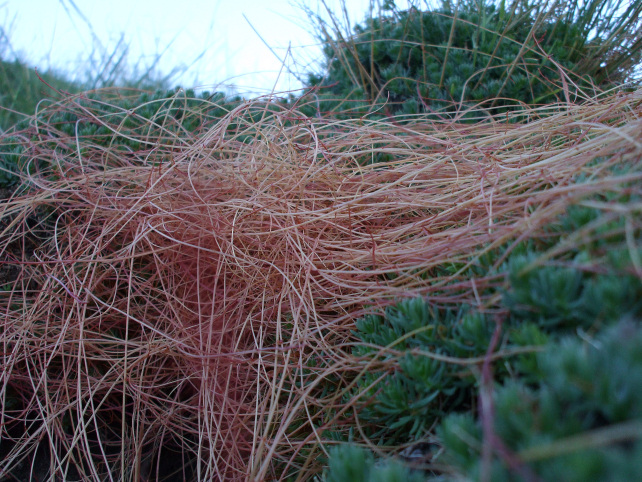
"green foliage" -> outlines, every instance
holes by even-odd
[[[357,481],[370,482],[419,482],[425,479],[420,473],[411,471],[399,461],[391,460],[376,461],[371,452],[354,445],[346,444],[331,448],[328,469],[324,472],[323,482],[353,482]]]
[[[472,266],[466,276],[504,275],[507,283],[495,293],[502,322],[500,335],[502,356],[493,362],[493,378],[498,387],[495,391],[495,429],[509,448],[520,453],[551,446],[544,460],[532,459],[534,470],[545,480],[616,480],[627,473],[637,480],[642,466],[636,462],[642,443],[629,444],[627,450],[614,443],[594,447],[581,445],[595,436],[618,436],[620,429],[629,434],[632,424],[641,424],[642,365],[642,330],[637,323],[617,321],[642,318],[642,282],[633,268],[634,247],[642,235],[632,224],[627,227],[627,215],[585,206],[570,206],[567,212],[547,228],[551,236],[514,245],[507,256],[506,246],[487,252]],[[428,437],[434,425],[439,424],[438,436],[447,452],[437,461],[476,481],[480,477],[483,434],[477,406],[481,361],[465,364],[465,359],[483,360],[497,325],[494,318],[464,306],[456,310],[439,309],[421,298],[401,301],[380,315],[371,315],[356,321],[356,334],[363,343],[354,347],[353,354],[369,363],[367,370],[358,378],[350,397],[360,397],[357,409],[362,428],[373,442],[393,446]],[[485,470],[490,470],[490,480],[519,480],[497,456]],[[582,447],[556,458],[555,447],[568,439]],[[614,204],[632,200],[630,193],[617,196],[607,192],[601,196]],[[557,258],[546,257],[545,253],[571,241],[575,242]],[[459,268],[442,267],[445,273]],[[578,230],[585,234],[576,240]],[[500,265],[497,259],[507,257]]]
[[[628,313],[638,313],[642,304],[642,284],[637,276],[615,275],[593,275],[582,270],[580,263],[574,263],[569,266],[550,266],[532,267],[536,262],[536,256],[515,256],[510,259],[509,270],[510,290],[504,294],[504,303],[515,319],[533,321],[544,329],[563,328],[575,329],[579,327],[586,329],[598,327]]]
[[[372,454],[356,446],[350,445],[342,445],[330,449],[329,467],[325,477],[327,482],[337,482],[353,480],[365,480],[371,470],[373,463],[373,458]]]
[[[55,175],[56,166],[45,162],[35,154],[44,143],[60,152],[62,158],[67,154],[74,157],[79,154],[84,157],[97,156],[108,166],[110,162],[117,166],[118,160],[104,155],[105,147],[114,152],[120,150],[130,153],[138,153],[141,159],[154,159],[148,155],[153,152],[157,142],[179,148],[187,145],[207,121],[220,121],[242,100],[237,97],[229,99],[221,92],[196,94],[193,90],[177,89],[144,92],[127,90],[87,93],[61,105],[53,105],[40,111],[36,117],[37,121],[48,128],[44,133],[32,128],[26,123],[19,124],[20,140],[16,137],[5,137],[0,142],[0,188],[15,187],[28,165],[31,173],[37,170]],[[263,114],[262,109],[260,113],[247,111],[246,116],[241,116],[227,126],[227,131],[241,141],[251,138],[257,134],[249,126]]]
[[[360,357],[398,360],[398,368],[379,383],[386,370],[368,370],[358,381],[350,397],[359,396],[363,402],[359,409],[359,418],[381,428],[372,436],[419,438],[425,434],[434,422],[448,412],[466,405],[470,400],[471,391],[476,382],[472,373],[464,367],[443,361],[442,357],[467,358],[483,355],[491,339],[494,323],[481,314],[465,308],[458,311],[436,310],[420,297],[403,301],[387,309],[384,317],[372,315],[356,321],[357,335],[365,343],[354,348],[353,355]]]
[[[0,153],[0,189],[10,189],[15,187],[18,183],[20,179],[18,173],[22,171],[27,163],[26,159],[23,155],[25,149],[20,139],[14,137],[4,138]]]
[[[36,70],[17,60],[11,61],[0,60],[0,128],[4,131],[9,129],[27,116],[35,113],[37,105],[44,99],[56,99],[60,95],[55,91],[75,93],[81,89],[81,85],[68,81],[62,76],[52,72],[37,73]]]
[[[192,90],[173,89],[171,90],[158,90],[152,93],[145,92],[131,96],[124,95],[116,98],[110,98],[108,102],[102,102],[100,94],[90,95],[86,101],[80,100],[80,104],[100,108],[100,119],[83,116],[81,110],[54,112],[47,120],[49,125],[55,127],[63,138],[83,138],[92,144],[109,146],[120,145],[136,151],[149,146],[128,137],[142,137],[146,135],[153,139],[161,134],[170,142],[181,142],[180,136],[187,138],[201,126],[203,118],[195,113],[219,118],[230,112],[216,102],[224,98],[223,94],[205,92],[199,96]],[[206,113],[202,112],[206,101],[208,102]]]
[[[35,113],[37,108],[41,109],[70,94],[75,94],[90,89],[118,86],[122,88],[133,88],[154,91],[167,89],[167,78],[163,79],[152,68],[144,73],[128,72],[125,61],[126,48],[121,52],[116,52],[104,59],[107,64],[98,64],[101,71],[91,74],[88,65],[84,80],[70,80],[67,74],[50,70],[41,72],[19,59],[10,60],[0,59],[0,129],[6,131]],[[7,39],[3,38],[0,44],[0,58],[6,47]],[[117,65],[110,65],[110,61],[116,60],[113,55],[119,55]],[[118,49],[123,47],[120,43]],[[108,72],[110,66],[112,70]]]
[[[382,13],[359,24],[348,38],[336,30],[334,39],[323,29],[325,73],[309,75],[308,85],[321,88],[313,93],[319,102],[306,105],[311,115],[317,108],[320,113],[345,111],[347,115],[361,115],[375,111],[388,114],[409,114],[454,109],[452,102],[463,101],[466,106],[493,99],[485,107],[509,106],[518,103],[536,104],[554,102],[577,92],[573,84],[590,90],[592,85],[611,86],[630,77],[641,56],[642,46],[616,29],[619,25],[639,22],[636,16],[640,3],[615,20],[612,5],[603,5],[605,0],[596,0],[586,9],[570,4],[560,9],[547,11],[530,2],[458,2],[457,11],[445,0],[440,8],[422,12],[415,8],[399,12],[391,1],[385,5]],[[609,52],[605,44],[613,47],[613,59],[594,58],[595,52]],[[617,50],[622,44],[633,45],[625,56]],[[595,38],[596,21],[599,14],[603,15]],[[561,74],[561,69],[569,71],[569,77]],[[343,99],[340,104],[332,99]]]
[[[13,131],[22,134],[32,121],[30,117],[38,112],[40,121],[50,120],[55,124],[61,121],[69,127],[61,132],[87,139],[91,136],[106,145],[117,136],[113,136],[114,128],[110,129],[103,125],[94,125],[83,116],[78,127],[74,124],[79,118],[69,113],[51,117],[51,113],[57,109],[55,104],[61,100],[84,91],[108,87],[136,89],[137,95],[116,102],[116,107],[131,108],[139,106],[133,100],[145,103],[145,95],[149,95],[157,100],[174,96],[165,93],[170,80],[181,69],[176,69],[167,75],[161,74],[155,67],[155,60],[147,64],[138,61],[132,64],[127,59],[128,48],[122,36],[112,52],[92,51],[80,71],[66,73],[40,69],[29,65],[14,53],[7,30],[0,25],[0,132]],[[27,153],[20,147],[13,147],[13,139],[4,139],[0,148],[0,189],[14,189],[20,182],[19,173],[23,173],[28,159]],[[182,127],[188,130],[197,127],[193,116]],[[121,137],[122,145],[128,148],[140,148],[135,142],[131,145]],[[154,94],[143,94],[137,98],[141,90],[158,91]],[[85,98],[97,99],[97,94],[85,94]],[[168,108],[167,115],[172,116],[175,112]],[[120,128],[130,125],[132,120],[125,122]],[[42,167],[34,165],[30,169]]]
[[[633,257],[641,255],[640,247],[634,250],[624,234],[628,228],[632,243],[642,238],[641,230],[631,227],[627,228],[627,216],[608,214],[596,208],[584,206],[571,206],[555,226],[550,227],[551,232],[557,232],[559,244],[573,239],[575,247],[572,258],[542,262],[538,252],[514,253],[505,265],[508,273],[509,288],[503,293],[503,305],[510,310],[513,323],[531,321],[548,332],[581,329],[599,329],[624,316],[642,316],[642,281],[632,269],[634,264]],[[629,195],[617,197],[605,194],[613,202],[633,202]],[[576,239],[579,230],[585,230],[586,235]]]
[[[371,362],[374,366],[360,376],[348,398],[359,397],[359,419],[372,430],[371,436],[398,443],[423,437],[433,424],[449,413],[468,410],[475,401],[477,386],[476,366],[453,363],[453,358],[461,360],[484,357],[497,323],[491,318],[466,306],[453,310],[439,309],[420,298],[402,301],[386,310],[383,315],[370,315],[356,321],[356,334],[363,343],[353,348],[353,355]],[[571,260],[542,262],[536,247],[550,248],[555,243],[551,240],[544,244],[524,243],[517,247],[496,272],[506,274],[507,283],[502,296],[502,304],[508,315],[502,327],[503,348],[508,349],[541,347],[579,329],[590,332],[604,328],[624,316],[642,316],[642,282],[635,274],[625,271],[631,264],[630,251],[626,244],[618,248],[618,235],[611,234],[623,231],[623,219],[615,219],[606,224],[611,244],[608,260],[593,257],[601,253],[592,242],[579,249]],[[495,371],[496,379],[521,376],[526,384],[538,383],[542,368],[535,353],[525,352],[502,363]],[[587,219],[599,219],[599,213],[594,207],[590,213],[582,209],[571,208],[558,224],[567,228]],[[487,266],[492,265],[497,256],[503,255],[504,249],[498,249],[479,262]],[[395,362],[394,369],[390,369],[390,361]]]
[[[493,431],[509,447],[543,480],[639,480],[642,476],[642,442],[640,438],[642,423],[642,331],[639,322],[623,321],[592,339],[565,338],[556,343],[552,343],[537,357],[543,374],[537,387],[529,388],[521,381],[511,381],[498,387],[494,394]],[[481,448],[485,442],[480,422],[476,422],[470,414],[448,416],[437,431],[445,449],[441,462],[457,468],[459,472],[473,480],[478,479],[481,471]],[[503,461],[496,459],[492,466],[492,480],[519,480]]]

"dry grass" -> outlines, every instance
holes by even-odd
[[[115,141],[120,135],[141,140],[143,148],[135,152],[83,138],[62,138],[43,115],[23,137],[28,157],[47,161],[48,168],[30,176],[34,190],[2,203],[2,261],[20,269],[15,281],[0,297],[0,334],[2,341],[2,445],[11,449],[0,464],[2,474],[43,442],[51,453],[51,469],[64,479],[77,470],[83,480],[155,480],[170,449],[179,451],[198,480],[276,479],[298,469],[303,479],[318,470],[324,429],[348,430],[336,424],[352,408],[341,397],[367,364],[350,356],[355,318],[403,297],[421,295],[441,304],[469,303],[492,307],[496,300],[484,298],[484,288],[502,281],[493,278],[433,277],[435,267],[451,262],[465,262],[512,239],[542,236],[544,227],[569,206],[591,195],[639,178],[614,175],[611,166],[639,163],[642,147],[642,91],[612,95],[578,106],[559,105],[521,113],[530,117],[529,124],[506,123],[504,119],[474,125],[416,119],[403,122],[304,120],[296,111],[285,109],[263,117],[265,102],[244,103],[222,120],[205,124],[193,134],[170,129],[171,117],[146,121],[130,111],[104,115],[105,102],[72,97],[53,107],[52,112],[75,112],[86,121],[108,126]],[[25,247],[39,222],[47,227],[32,256]],[[381,151],[392,155],[394,163],[366,165],[367,160]],[[139,124],[125,129],[127,116]],[[257,120],[246,123],[250,111]]]

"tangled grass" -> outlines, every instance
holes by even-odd
[[[530,121],[517,123],[505,117],[477,124],[423,118],[343,121],[302,117],[294,108],[280,108],[261,100],[242,104],[222,118],[207,118],[208,100],[182,115],[203,118],[198,130],[181,130],[181,119],[170,115],[149,119],[120,108],[107,91],[99,97],[69,97],[34,117],[30,129],[12,135],[25,148],[21,158],[29,162],[24,179],[31,189],[2,202],[2,262],[16,271],[0,297],[0,334],[2,341],[1,475],[44,446],[52,472],[61,479],[104,480],[149,480],[167,476],[165,462],[173,457],[181,460],[179,477],[203,480],[279,479],[295,474],[304,479],[319,471],[318,457],[328,443],[323,430],[349,431],[352,406],[344,397],[354,382],[372,363],[352,357],[354,319],[404,297],[422,295],[443,306],[469,303],[491,310],[496,302],[486,289],[503,282],[492,275],[470,280],[460,274],[479,257],[506,242],[546,236],[545,227],[571,205],[599,192],[641,181],[639,170],[618,175],[618,166],[639,164],[642,147],[642,90],[593,99],[580,105],[558,105],[516,113]],[[80,135],[83,125],[99,126],[109,133],[99,138]],[[74,117],[76,136],[65,135],[58,120]],[[446,277],[436,267],[459,262],[462,268]],[[138,150],[122,146],[122,139],[138,142]],[[390,161],[374,163],[382,154]]]

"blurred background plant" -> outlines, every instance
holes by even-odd
[[[322,71],[308,75],[307,83],[317,98],[308,106],[308,111],[333,112],[348,111],[355,115],[378,110],[386,114],[414,114],[448,109],[453,110],[453,102],[469,106],[481,103],[489,109],[522,103],[539,104],[590,97],[600,90],[628,82],[639,83],[639,66],[642,50],[642,2],[599,0],[563,2],[519,0],[464,0],[457,2],[443,0],[436,7],[425,8],[418,4],[407,10],[399,10],[394,0],[385,0],[380,15],[369,17],[352,29],[346,28],[331,11],[329,22],[308,8],[308,13],[323,47],[325,62]]]
[[[8,33],[5,27],[1,25],[0,30],[0,127],[4,132],[26,116],[34,113],[37,104],[44,98],[55,94],[54,89],[69,92],[77,92],[82,86],[66,80],[62,73],[44,72],[40,74],[42,81],[35,70],[21,61],[19,57],[12,47]]]
[[[453,309],[418,298],[402,301],[386,310],[358,319],[352,331],[352,358],[373,361],[373,369],[351,380],[342,402],[359,399],[353,419],[336,418],[345,425],[358,420],[362,435],[377,444],[381,453],[403,454],[398,447],[428,444],[419,454],[434,460],[442,472],[471,479],[509,480],[518,471],[496,445],[494,459],[482,450],[489,428],[480,402],[482,389],[489,389],[479,367],[502,317],[502,353],[496,356],[492,393],[496,411],[491,430],[533,464],[533,470],[547,479],[580,480],[639,476],[640,445],[630,433],[639,427],[639,326],[642,292],[639,275],[640,229],[634,213],[639,211],[639,186],[623,184],[581,205],[574,205],[536,242],[510,243],[477,256],[434,268],[423,280],[429,285],[433,275],[458,281],[491,276],[504,281],[499,288],[479,287],[483,297],[495,300],[484,311],[472,308],[474,299]],[[308,78],[308,95],[289,99],[309,117],[356,116],[377,111],[378,116],[449,112],[480,103],[490,114],[520,103],[577,102],[609,88],[640,85],[639,64],[642,50],[641,1],[627,2],[598,0],[565,4],[524,0],[495,3],[470,1],[443,2],[436,8],[400,10],[392,0],[383,2],[380,13],[347,30],[329,9],[331,23],[311,13],[312,22],[324,42],[325,70]],[[171,89],[173,75],[161,75],[151,66],[132,70],[127,63],[127,45],[122,38],[113,52],[97,49],[87,64],[87,75],[72,81],[54,70],[39,75],[19,58],[2,30],[1,124],[3,131],[15,127],[17,135],[2,139],[0,187],[14,187],[23,178],[15,172],[30,164],[35,173],[39,149],[47,149],[70,158],[111,151],[104,168],[118,166],[121,157],[148,160],[158,149],[150,134],[162,132],[168,158],[230,114],[241,98],[229,99],[224,93]],[[326,480],[406,480],[423,477],[394,461],[380,460],[367,450],[349,445],[345,430],[327,444],[346,443],[330,451]],[[268,123],[273,104],[270,99],[250,112],[236,112],[220,132],[233,136],[232,152],[260,139],[255,123]],[[100,87],[120,87],[86,94],[72,109],[44,109],[62,96]],[[36,119],[48,126],[47,139],[31,143],[19,121]],[[363,149],[385,161],[384,142]],[[577,450],[556,459],[558,449],[569,439]],[[525,407],[538,417],[516,419],[513,414]],[[42,171],[59,175],[48,158]],[[639,179],[639,163],[631,168],[631,179]],[[279,129],[293,121],[283,115]],[[330,391],[336,387],[328,383],[318,390]],[[38,117],[29,117],[41,102]],[[349,152],[350,143],[334,154]]]
[[[639,408],[642,391],[642,324],[642,282],[637,260],[642,252],[640,226],[632,227],[628,212],[639,199],[639,190],[625,183],[619,191],[606,191],[569,208],[547,226],[548,235],[538,242],[509,243],[480,257],[472,257],[462,277],[498,276],[506,281],[491,297],[498,301],[491,308],[502,321],[495,320],[467,305],[450,312],[422,298],[404,300],[381,313],[357,320],[355,333],[361,342],[352,351],[357,358],[380,362],[356,379],[350,396],[362,401],[358,411],[359,425],[380,454],[386,446],[400,459],[423,471],[424,480],[593,480],[637,480],[642,476]],[[390,464],[390,457],[375,457],[373,452],[350,444],[346,439],[331,451],[325,479],[348,481],[349,469],[370,475],[378,465]],[[492,376],[480,363],[493,349]],[[619,213],[602,210],[609,205],[623,208]],[[416,447],[418,461],[405,457]],[[492,332],[502,333],[494,349]],[[628,167],[631,176],[640,167]]]
[[[123,34],[111,52],[107,51],[104,46],[97,41],[97,46],[86,60],[84,70],[73,75],[69,73],[50,69],[41,71],[24,61],[19,53],[15,51],[11,43],[10,34],[5,26],[0,26],[0,128],[5,131],[23,119],[35,113],[37,105],[44,99],[54,101],[69,94],[109,87],[132,88],[147,91],[155,91],[168,88],[173,85],[173,80],[179,72],[178,70],[163,74],[154,67],[162,53],[157,54],[153,60],[143,65],[130,60],[128,53],[128,45]]]

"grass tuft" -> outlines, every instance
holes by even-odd
[[[204,480],[281,479],[296,474],[301,480],[320,473],[325,448],[351,436],[366,444],[373,427],[360,426],[355,410],[359,398],[345,398],[368,372],[394,370],[399,357],[394,346],[377,347],[377,356],[356,356],[355,319],[373,314],[403,298],[421,296],[445,310],[465,303],[491,312],[500,300],[493,292],[506,281],[491,268],[474,277],[464,276],[488,253],[519,239],[545,243],[548,226],[574,205],[610,190],[639,194],[642,90],[594,98],[582,105],[554,105],[512,113],[529,123],[506,122],[506,115],[476,124],[414,118],[406,122],[309,118],[295,109],[262,99],[239,103],[222,116],[207,115],[221,106],[211,97],[181,104],[180,94],[150,118],[120,105],[121,91],[73,95],[41,110],[22,130],[0,137],[2,156],[20,147],[22,189],[0,204],[2,264],[12,271],[0,296],[0,338],[2,342],[2,459],[0,473],[6,474],[41,445],[48,451],[52,477],[88,480],[162,478],[169,455],[180,458],[182,477]],[[638,204],[602,203],[599,210],[625,209],[631,220],[618,234],[639,229]],[[477,357],[445,360],[465,366],[485,362]],[[73,131],[63,127],[65,119],[73,119]],[[383,152],[387,162],[373,162]],[[182,129],[189,119],[198,125]]]

